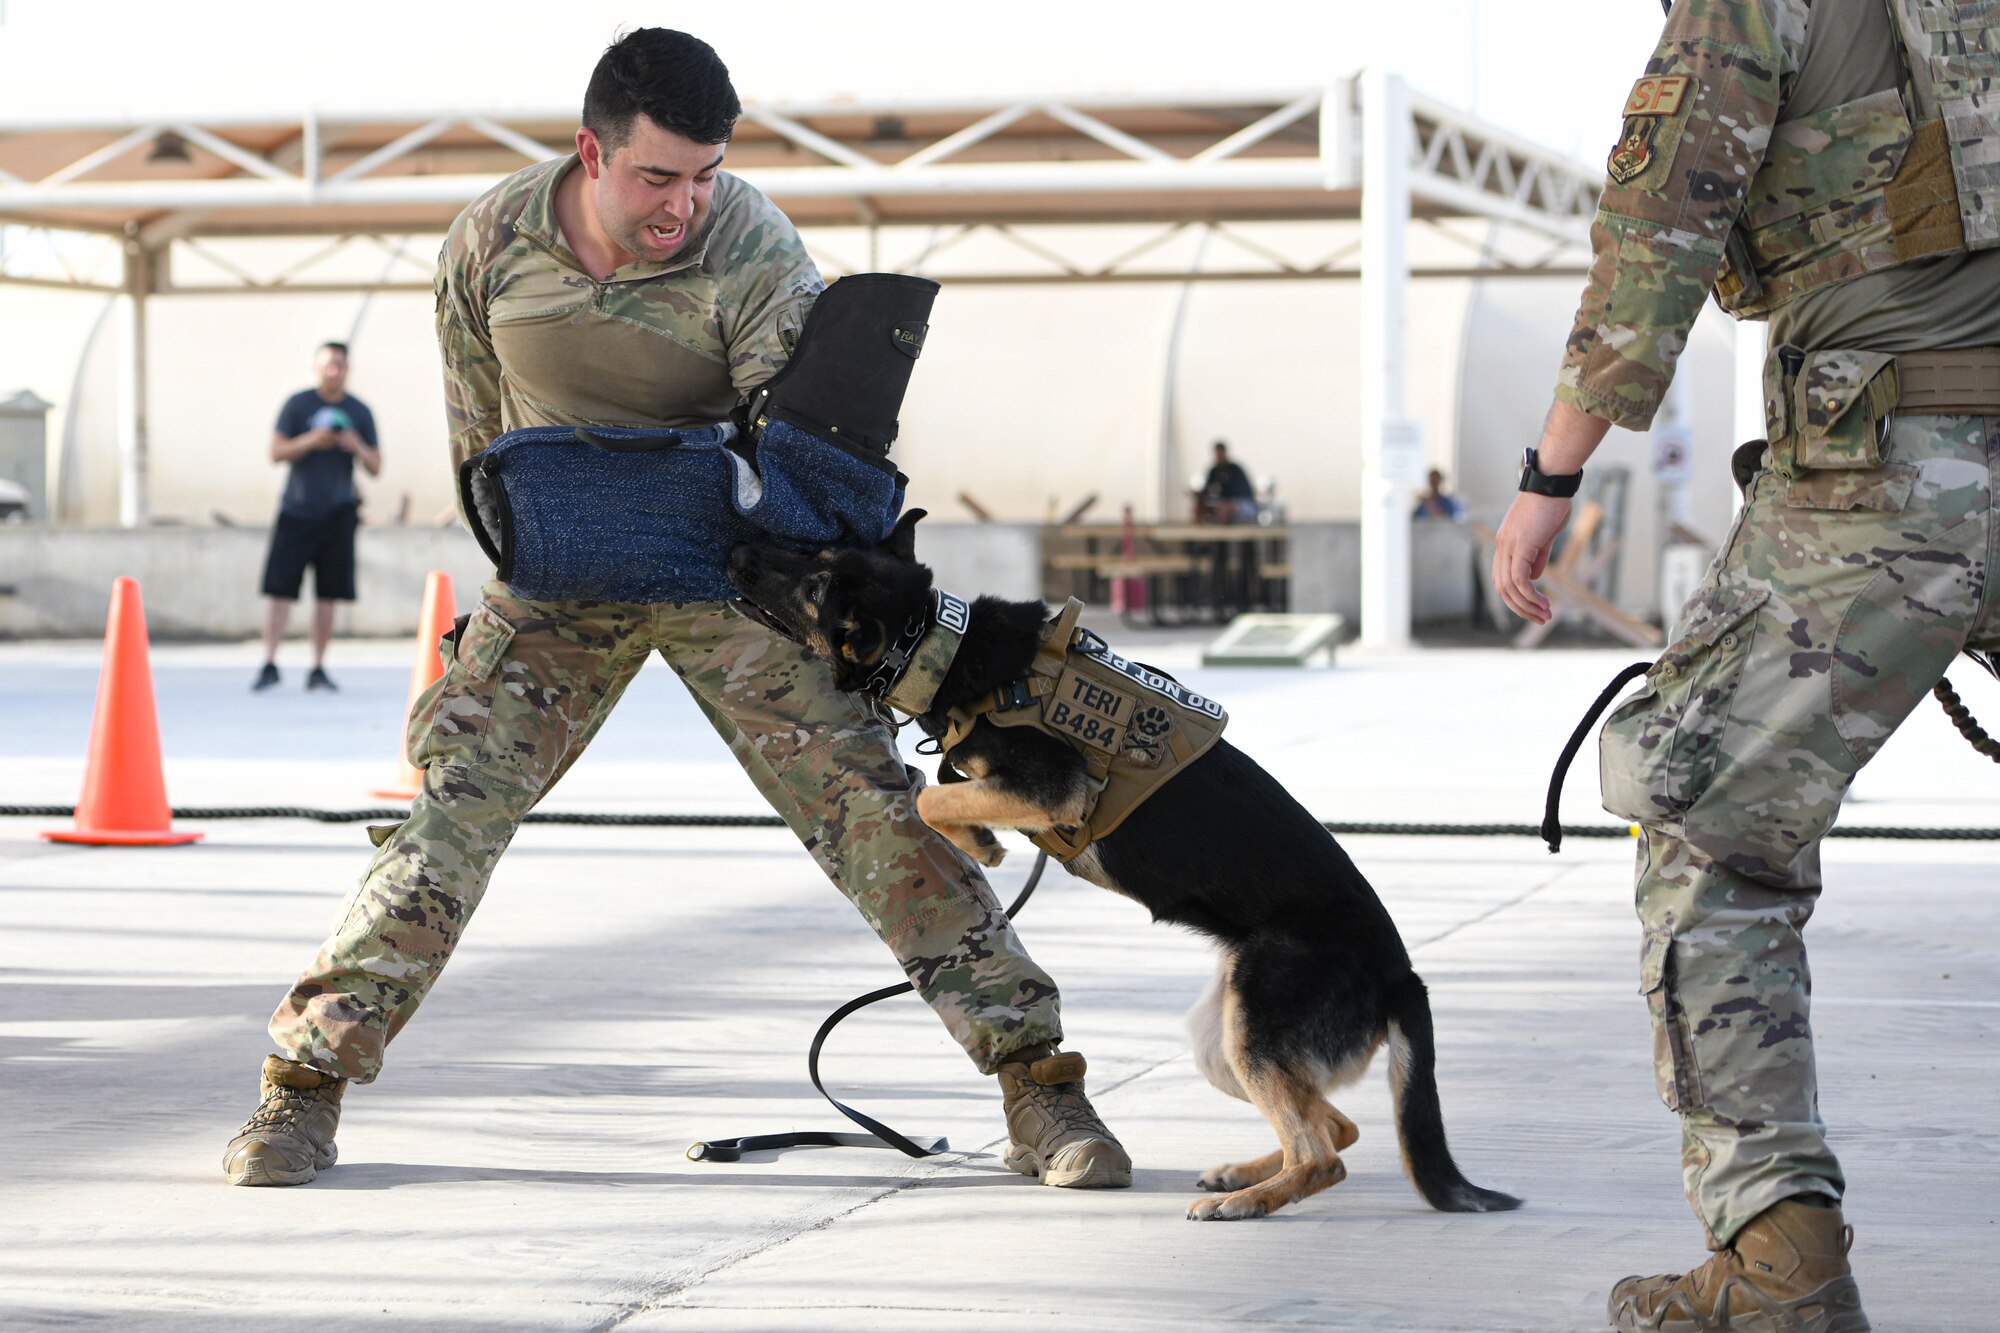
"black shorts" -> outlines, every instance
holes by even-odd
[[[304,573],[309,564],[314,570],[314,594],[318,601],[355,600],[355,537],[358,526],[358,509],[349,505],[321,518],[304,517],[280,511],[274,524],[262,582],[263,595],[295,601],[300,595]]]

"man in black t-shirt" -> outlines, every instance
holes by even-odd
[[[1201,493],[1201,499],[1210,521],[1222,523],[1249,523],[1257,521],[1257,506],[1255,490],[1247,474],[1241,466],[1229,457],[1226,441],[1217,440],[1213,447],[1213,463],[1205,478]]]
[[[290,464],[288,479],[274,525],[261,588],[270,601],[264,632],[265,662],[252,688],[260,691],[279,683],[275,657],[309,564],[313,568],[315,600],[311,630],[313,666],[307,681],[307,689],[335,689],[322,664],[332,629],[334,603],[355,598],[355,541],[359,501],[352,476],[356,459],[373,477],[381,468],[375,422],[367,405],[344,391],[349,362],[346,344],[331,341],[318,347],[315,360],[317,387],[293,395],[281,409],[270,445],[272,461]]]

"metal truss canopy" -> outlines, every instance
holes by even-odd
[[[1362,114],[1359,76],[1317,90],[990,101],[749,103],[729,150],[728,167],[767,193],[802,227],[1014,229],[1055,224],[1146,223],[1169,227],[1233,222],[1355,220],[1361,216]],[[188,120],[171,116],[119,124],[0,122],[0,220],[40,230],[113,234],[147,251],[168,252],[176,240],[251,236],[439,234],[470,200],[520,165],[569,151],[576,125],[572,113],[424,113]],[[1438,103],[1411,96],[1405,103],[1412,217],[1498,219],[1567,249],[1582,240],[1600,182],[1594,171]],[[0,256],[0,281],[123,289],[123,283],[78,281],[70,272],[31,271]],[[1054,259],[1046,280],[1148,280],[1148,274]],[[1351,268],[1275,261],[1242,269],[1250,277],[1354,276]],[[304,277],[282,283],[247,279],[233,289],[320,287]],[[174,291],[172,265],[151,265],[157,292]],[[989,281],[1040,281],[1035,275],[990,274]]]
[[[1361,410],[1363,639],[1389,647],[1409,640],[1410,565],[1407,493],[1422,457],[1421,435],[1404,414],[1404,297],[1410,278],[1575,273],[1601,182],[1595,171],[1412,92],[1398,76],[1372,69],[1322,88],[1281,92],[1105,96],[986,101],[750,103],[728,150],[728,167],[770,196],[800,227],[864,229],[869,268],[896,267],[959,283],[1341,278],[1361,280],[1363,391]],[[150,296],[210,292],[378,290],[419,285],[428,273],[408,238],[441,233],[464,206],[519,166],[570,151],[574,115],[449,112],[220,120],[167,117],[115,125],[0,120],[0,282],[122,293],[130,325],[120,446],[122,522],[147,521],[146,310]],[[1356,223],[1357,238],[1313,259],[1287,252],[1263,223]],[[225,239],[331,237],[261,275]],[[1415,266],[1405,243],[1412,223],[1427,224],[1471,253],[1464,264]],[[1123,224],[1148,233],[1107,258],[1079,259],[1077,233],[1086,224]],[[389,251],[381,272],[326,278],[320,265],[363,241]],[[933,262],[971,236],[1001,239],[981,252],[1032,263],[1027,271],[984,257],[969,271]],[[881,254],[887,233],[920,235],[914,259]],[[1212,239],[1236,256],[1234,269],[1203,264]],[[1167,494],[1172,444],[1164,425],[1158,479]],[[1202,238],[1185,259],[1171,242],[1192,227]],[[830,276],[858,266],[829,262],[831,243],[814,251]]]

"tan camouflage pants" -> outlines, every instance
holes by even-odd
[[[1027,956],[977,867],[918,819],[915,798],[923,779],[899,760],[890,731],[852,696],[836,690],[825,666],[726,604],[658,605],[531,602],[491,581],[456,645],[443,677],[412,711],[409,755],[426,776],[408,819],[384,840],[331,936],[273,1016],[269,1031],[285,1056],[364,1083],[379,1074],[385,1048],[429,992],[482,896],[493,868],[523,818],[583,751],[648,655],[656,650],[678,674],[767,800],[890,947],[919,991],[983,1072],[1021,1045],[1060,1040],[1059,999],[1055,985]]]
[[[1798,1193],[1839,1197],[1845,1185],[1819,1113],[1809,1011],[1810,981],[1802,935],[1821,888],[1819,847],[1853,778],[1965,647],[2000,647],[2000,586],[1988,581],[1999,539],[1992,506],[2000,460],[2000,418],[1907,416],[1895,419],[1888,464],[1868,471],[1812,471],[1791,484],[1767,468],[1756,476],[1734,530],[1647,678],[1650,688],[1613,712],[1600,739],[1605,808],[1643,826],[1635,900],[1644,931],[1640,985],[1650,1007],[1659,1094],[1682,1117],[1684,1181],[1690,1201],[1718,1246],[1771,1204]]]

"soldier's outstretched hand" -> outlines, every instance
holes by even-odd
[[[1551,616],[1550,604],[1533,582],[1542,575],[1548,563],[1553,543],[1571,516],[1572,500],[1522,492],[1518,492],[1498,530],[1491,577],[1499,597],[1517,614],[1540,625],[1548,622]]]

